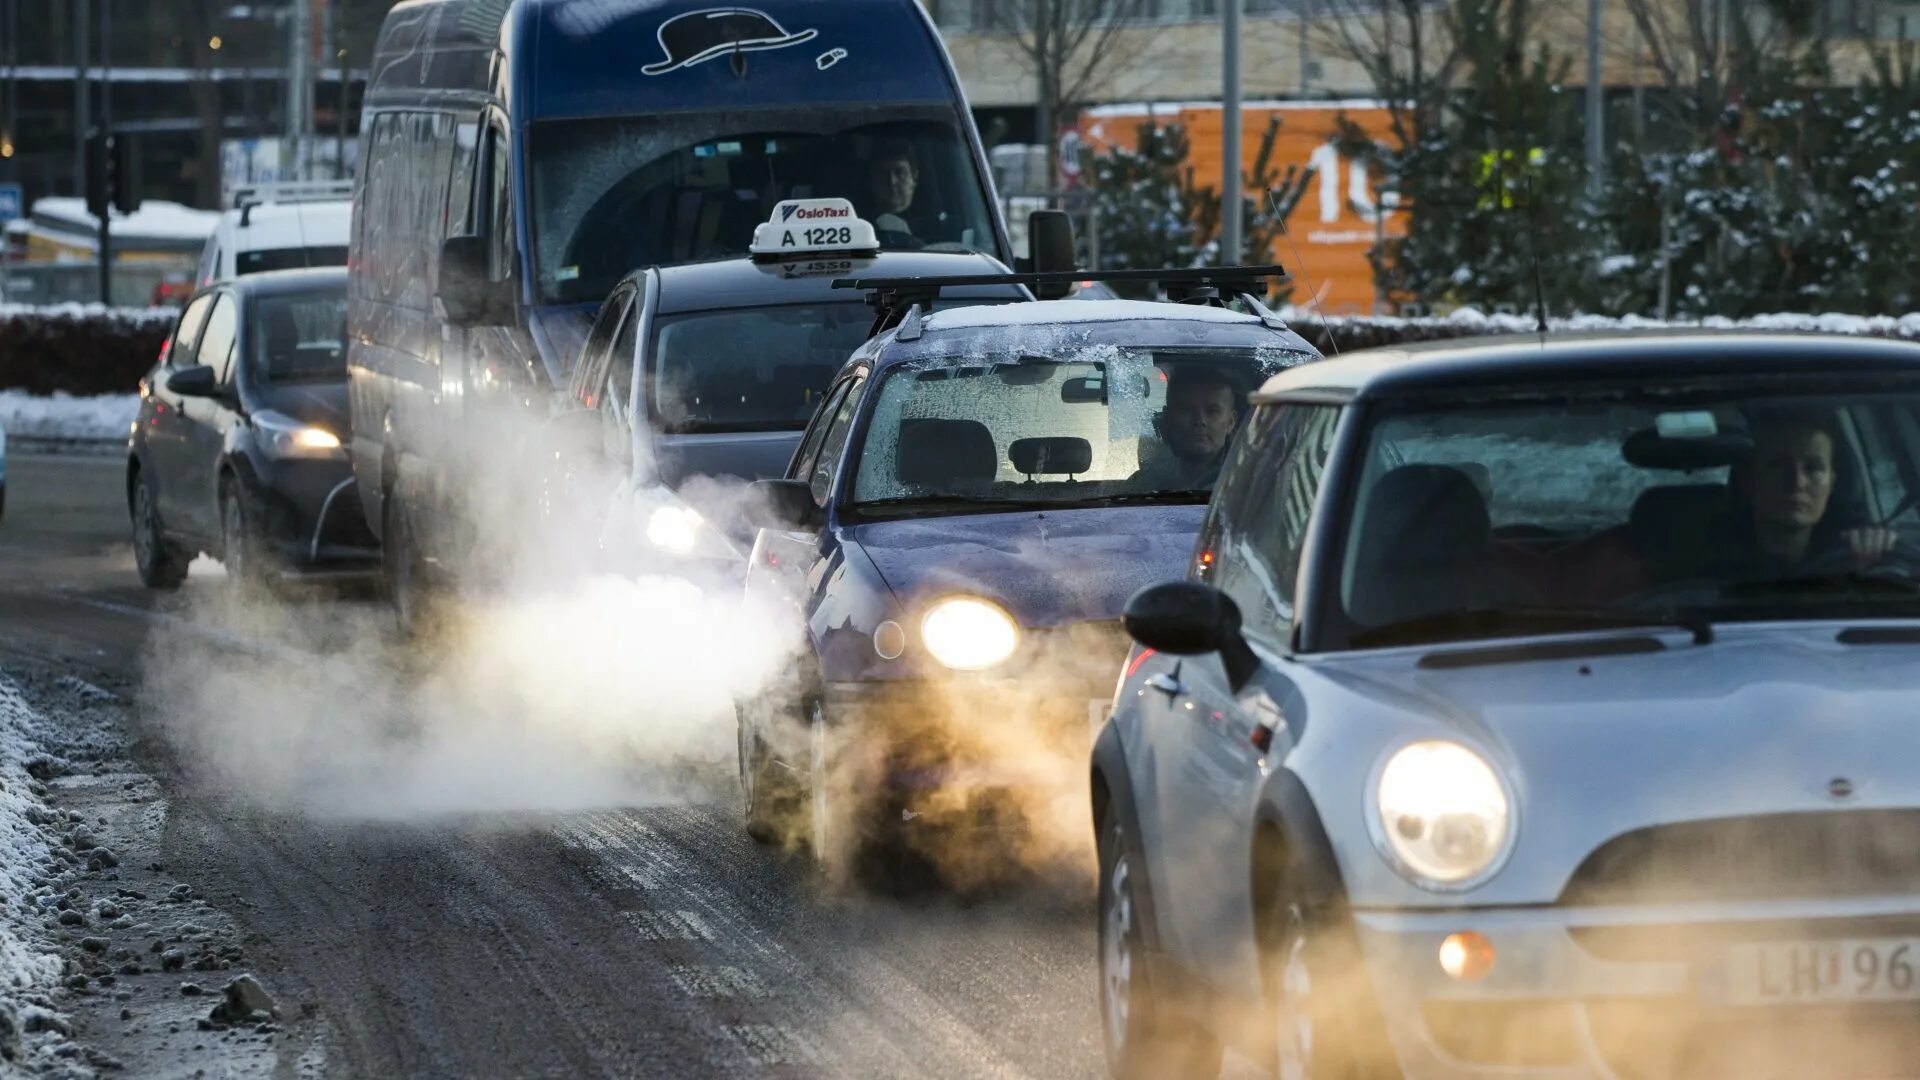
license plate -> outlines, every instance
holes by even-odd
[[[1920,938],[1884,938],[1733,945],[1728,957],[1727,987],[1731,1004],[1754,1005],[1815,1002],[1862,1002],[1920,1000]]]

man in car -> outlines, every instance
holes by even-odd
[[[1162,442],[1161,453],[1149,459],[1131,478],[1132,483],[1168,490],[1204,490],[1212,488],[1218,478],[1229,443],[1240,422],[1243,409],[1241,392],[1225,372],[1214,365],[1187,364],[1173,367],[1167,374],[1167,401],[1154,426]]]
[[[871,220],[883,243],[889,242],[889,235],[911,237],[917,233],[913,223],[915,197],[919,176],[919,169],[908,143],[903,140],[887,140],[878,145],[869,161],[869,179],[872,205]]]

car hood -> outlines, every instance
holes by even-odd
[[[1131,594],[1147,584],[1185,576],[1204,505],[1118,507],[972,515],[867,523],[850,528],[846,538],[862,550],[897,597],[908,606],[944,593],[966,592],[996,600],[1024,626],[1042,627],[1118,617]]]
[[[1349,767],[1320,774],[1345,790],[1328,795],[1349,804],[1354,770],[1366,771],[1395,745],[1418,738],[1457,738],[1483,750],[1509,778],[1520,811],[1518,838],[1509,867],[1474,894],[1476,902],[1551,902],[1591,851],[1626,831],[1684,822],[1780,814],[1920,807],[1920,773],[1908,765],[1920,755],[1920,724],[1913,716],[1913,687],[1920,683],[1920,644],[1846,645],[1836,639],[1839,626],[1724,627],[1713,644],[1693,645],[1686,634],[1671,635],[1663,652],[1503,663],[1445,669],[1419,666],[1420,650],[1331,662],[1318,672],[1343,690],[1307,720],[1356,739]],[[1835,779],[1844,779],[1850,795],[1837,797]]]
[[[344,438],[350,430],[348,386],[343,382],[312,382],[308,383],[287,383],[270,385],[260,392],[260,405],[306,423],[323,427]]]

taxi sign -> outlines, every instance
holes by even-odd
[[[849,201],[840,197],[781,201],[769,221],[757,226],[749,250],[754,257],[784,259],[804,254],[878,252],[879,243],[872,225],[858,217]]]

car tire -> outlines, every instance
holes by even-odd
[[[146,472],[142,470],[136,474],[132,495],[132,538],[137,570],[141,580],[148,588],[163,591],[177,590],[187,577],[190,554],[167,538],[157,511],[157,494]]]
[[[1343,895],[1300,882],[1287,882],[1278,891],[1270,918],[1269,948],[1265,964],[1268,995],[1276,1020],[1275,1076],[1283,1080],[1368,1080],[1400,1076],[1360,953],[1349,908]]]
[[[1145,867],[1135,848],[1128,842],[1118,809],[1110,809],[1099,828],[1098,959],[1103,1043],[1109,1074],[1117,1080],[1152,1080],[1163,1077],[1202,1078],[1218,1076],[1223,1052],[1219,1040],[1194,1020],[1172,1007],[1154,986],[1146,948],[1141,904]]]
[[[763,703],[736,704],[736,715],[739,728],[738,746],[743,819],[746,831],[750,838],[763,845],[786,844],[792,842],[796,822],[802,812],[800,793],[789,771],[773,760],[750,710],[765,710]]]
[[[396,483],[383,502],[382,567],[386,590],[394,615],[396,627],[403,637],[414,640],[425,639],[436,633],[442,620],[443,599],[430,579],[419,541],[416,510],[410,484],[403,479]]]
[[[239,589],[250,592],[262,591],[270,586],[273,576],[265,540],[239,489],[239,479],[231,478],[221,485],[220,509],[222,552],[229,579]]]

